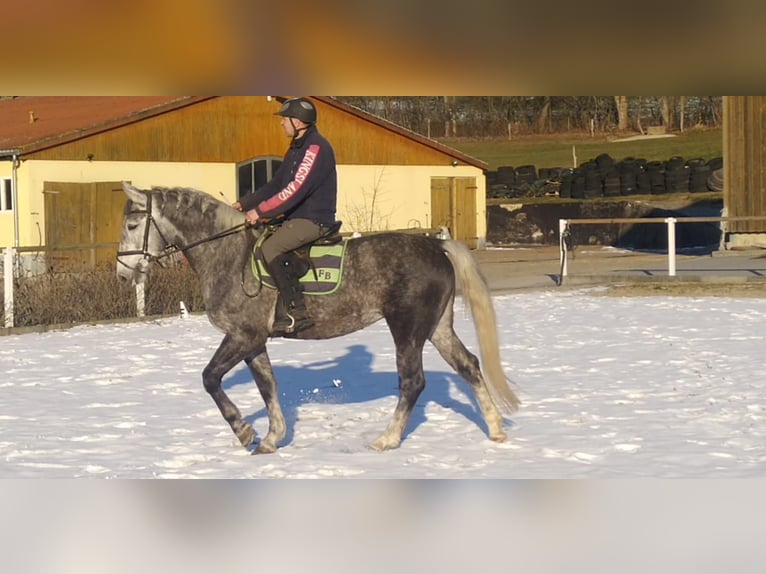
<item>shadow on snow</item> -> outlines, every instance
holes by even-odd
[[[372,367],[374,357],[364,345],[353,345],[347,348],[347,353],[337,358],[319,362],[305,364],[300,367],[273,365],[273,370],[279,385],[280,400],[288,427],[288,433],[282,444],[289,444],[293,441],[299,406],[307,404],[336,404],[341,405],[360,404],[398,395],[398,376],[393,365],[393,371],[373,372]],[[451,372],[425,371],[426,385],[416,404],[404,434],[405,439],[427,420],[424,407],[429,403],[435,403],[464,417],[487,434],[488,430],[468,384],[460,377]],[[224,381],[224,388],[228,390],[239,385],[250,385],[257,394],[257,389],[248,368],[240,368]],[[259,419],[269,419],[265,407],[245,417],[252,426]],[[458,398],[449,395],[453,385],[462,396]],[[385,430],[385,422],[380,431]]]

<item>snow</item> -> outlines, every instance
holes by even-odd
[[[201,372],[223,337],[200,315],[0,337],[0,478],[644,478],[758,478],[766,473],[766,398],[762,362],[766,331],[766,298],[607,297],[598,289],[536,291],[494,297],[505,369],[522,401],[521,410],[505,418],[509,440],[502,445],[490,441],[467,384],[427,344],[424,358],[427,382],[399,449],[379,454],[367,447],[387,426],[398,396],[393,344],[384,323],[340,339],[312,342],[275,340],[268,346],[289,428],[287,439],[275,455],[252,456],[240,446],[201,385]],[[224,388],[262,437],[268,425],[263,402],[244,364],[225,377]],[[455,329],[473,353],[478,350],[470,316],[458,300]]]

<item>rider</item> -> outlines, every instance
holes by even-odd
[[[281,116],[281,126],[291,142],[282,163],[270,181],[256,191],[241,198],[233,207],[246,213],[247,224],[254,225],[263,220],[282,220],[281,225],[261,244],[264,259],[282,297],[283,305],[277,305],[278,313],[272,329],[274,335],[293,334],[313,326],[313,322],[307,315],[303,293],[298,277],[289,262],[288,253],[321,237],[335,222],[337,195],[337,183],[336,162],[333,148],[316,128],[317,114],[315,105],[308,98],[299,97],[286,100],[276,115]]]

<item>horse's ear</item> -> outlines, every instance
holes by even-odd
[[[144,197],[143,193],[138,189],[133,186],[129,183],[123,180],[122,187],[123,185],[123,190],[130,200],[134,202],[140,202]]]

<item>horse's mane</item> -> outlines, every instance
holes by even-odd
[[[215,223],[220,226],[233,227],[243,222],[243,215],[225,202],[220,200],[206,192],[192,188],[176,187],[172,188],[162,187],[153,187],[152,191],[161,209],[166,210],[172,209],[180,213],[193,213],[200,217],[207,222]]]

